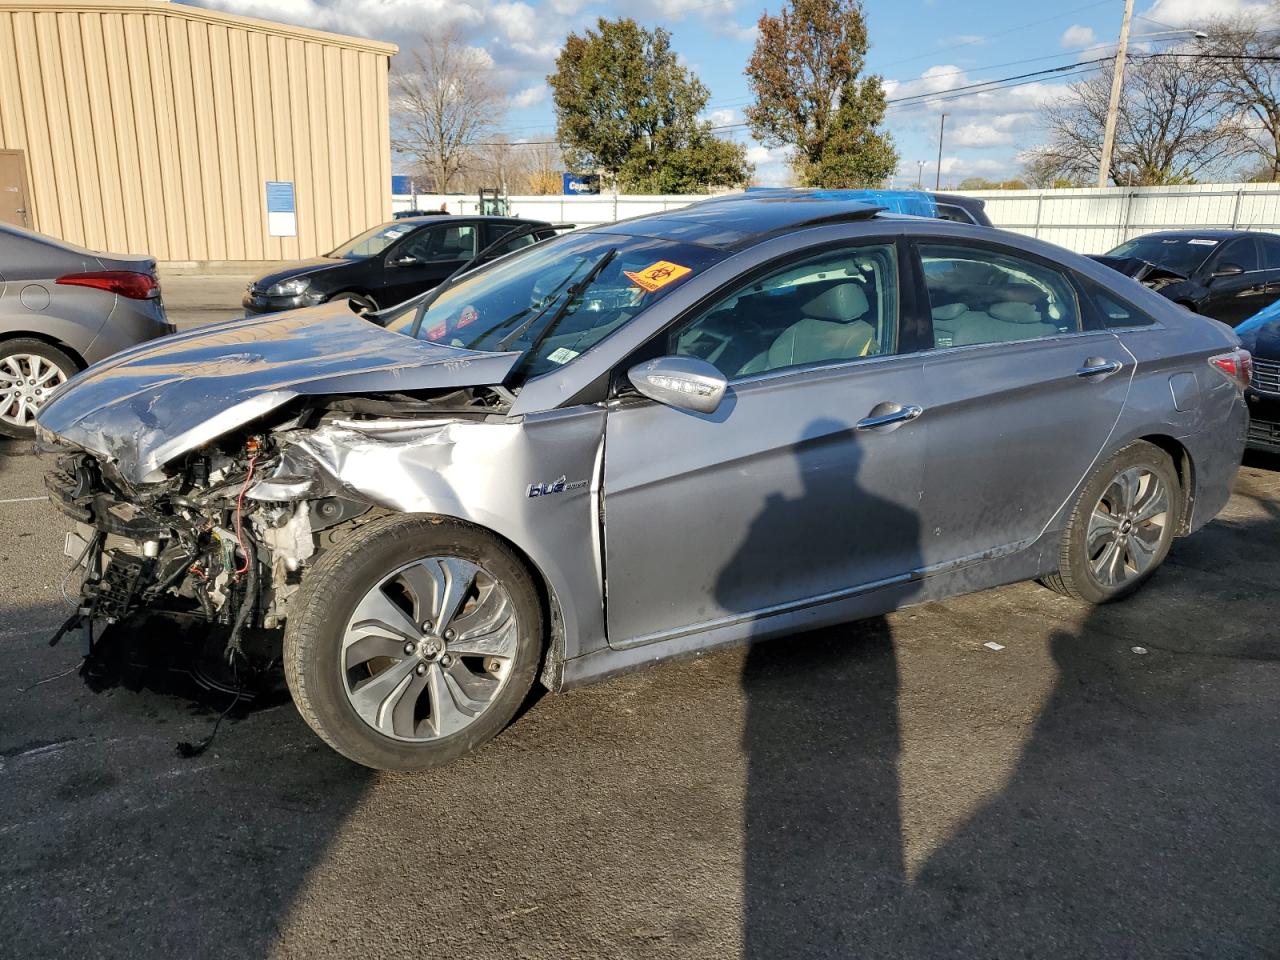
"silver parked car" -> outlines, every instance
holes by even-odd
[[[1244,445],[1247,357],[1230,329],[1191,314],[1112,270],[1049,245],[987,228],[889,215],[867,205],[795,195],[718,201],[550,239],[464,275],[370,323],[337,304],[209,328],[125,353],[81,377],[41,412],[42,445],[60,454],[48,485],[83,537],[69,548],[87,567],[80,619],[125,621],[143,609],[207,617],[234,656],[250,628],[283,629],[283,660],[297,707],[320,736],[349,758],[377,768],[412,769],[458,757],[508,724],[536,679],[554,691],[675,656],[881,613],[905,605],[1029,578],[1094,604],[1129,594],[1161,564],[1174,538],[1202,527],[1225,505]]]
[[[14,226],[0,224],[0,436],[27,438],[33,436],[36,413],[55,388],[88,365],[122,349],[173,332],[163,310],[154,262],[151,257],[97,253]]]

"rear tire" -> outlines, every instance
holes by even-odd
[[[369,296],[351,291],[346,291],[333,294],[327,302],[340,302],[344,300],[348,301],[353,311],[358,314],[363,314],[377,311],[378,307],[375,301]]]
[[[1130,596],[1153,574],[1168,554],[1182,510],[1184,496],[1173,461],[1164,451],[1145,441],[1136,441],[1115,454],[1093,472],[1078,497],[1062,535],[1058,571],[1041,582],[1057,592],[1095,605]]]
[[[297,709],[315,732],[339,753],[360,764],[382,770],[416,770],[442,765],[471,751],[497,734],[511,721],[530,690],[541,659],[544,633],[540,599],[529,571],[508,546],[490,532],[457,521],[397,514],[365,524],[314,564],[293,599],[284,639],[285,675]]]
[[[79,366],[66,352],[42,340],[24,337],[0,341],[0,436],[26,440],[34,437],[35,418],[39,408],[55,388],[78,372]]]

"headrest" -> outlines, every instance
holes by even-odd
[[[994,304],[989,308],[988,313],[995,318],[1004,322],[1030,324],[1044,322],[1038,310],[1031,304],[1023,302],[1008,301]]]
[[[806,317],[839,322],[849,322],[859,318],[868,311],[869,305],[864,292],[857,283],[846,282],[835,285],[807,302],[802,309]]]
[[[965,303],[953,303],[940,306],[932,310],[932,316],[934,320],[948,321],[955,320],[969,309]]]

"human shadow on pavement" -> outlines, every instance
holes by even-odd
[[[848,916],[900,898],[904,882],[899,820],[897,666],[891,629],[884,615],[757,644],[747,652],[742,681],[748,706],[744,736],[748,765],[744,818],[744,955],[761,958],[859,955]],[[853,558],[873,556],[878,535],[894,537],[893,569],[858,565],[849,574],[865,581],[907,574],[921,564],[916,513],[860,486],[859,475],[868,441],[843,422],[823,419],[810,423],[792,450],[800,495],[769,494],[732,561],[719,577],[716,594],[721,606],[732,608],[746,593],[738,587],[747,576],[762,577],[761,563],[805,566],[818,539]],[[876,595],[882,610],[905,602],[915,589],[909,583]],[[914,498],[914,489],[903,491],[903,500]]]
[[[780,957],[1275,957],[1280,933],[1280,663],[1274,628],[1275,585],[1280,574],[1280,511],[1257,518],[1227,517],[1175,545],[1165,568],[1128,600],[1091,609],[1028,584],[980,599],[1021,644],[1047,644],[1056,675],[1032,728],[1024,734],[1003,727],[1000,698],[1024,695],[1015,667],[993,665],[971,693],[947,686],[945,673],[964,661],[946,642],[913,660],[943,674],[922,680],[940,691],[928,729],[947,731],[949,752],[904,771],[904,755],[933,745],[904,744],[899,720],[901,676],[892,624],[882,619],[760,645],[749,653],[743,680],[748,697],[745,743],[749,763],[744,844],[744,956],[757,960]],[[941,814],[962,810],[957,824],[906,870],[900,806],[905,775]],[[970,769],[992,729],[1018,743],[1010,768]],[[992,778],[986,800],[967,810],[946,785],[984,775]],[[949,614],[939,605],[920,608],[921,621]]]

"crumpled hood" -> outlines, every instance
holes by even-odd
[[[298,396],[410,391],[500,384],[521,354],[476,352],[420,341],[379,327],[352,313],[346,303],[330,303],[315,308],[220,324],[156,340],[108,358],[71,379],[39,412],[39,428],[116,463],[123,476],[133,483],[160,481],[163,464],[263,415]]]

